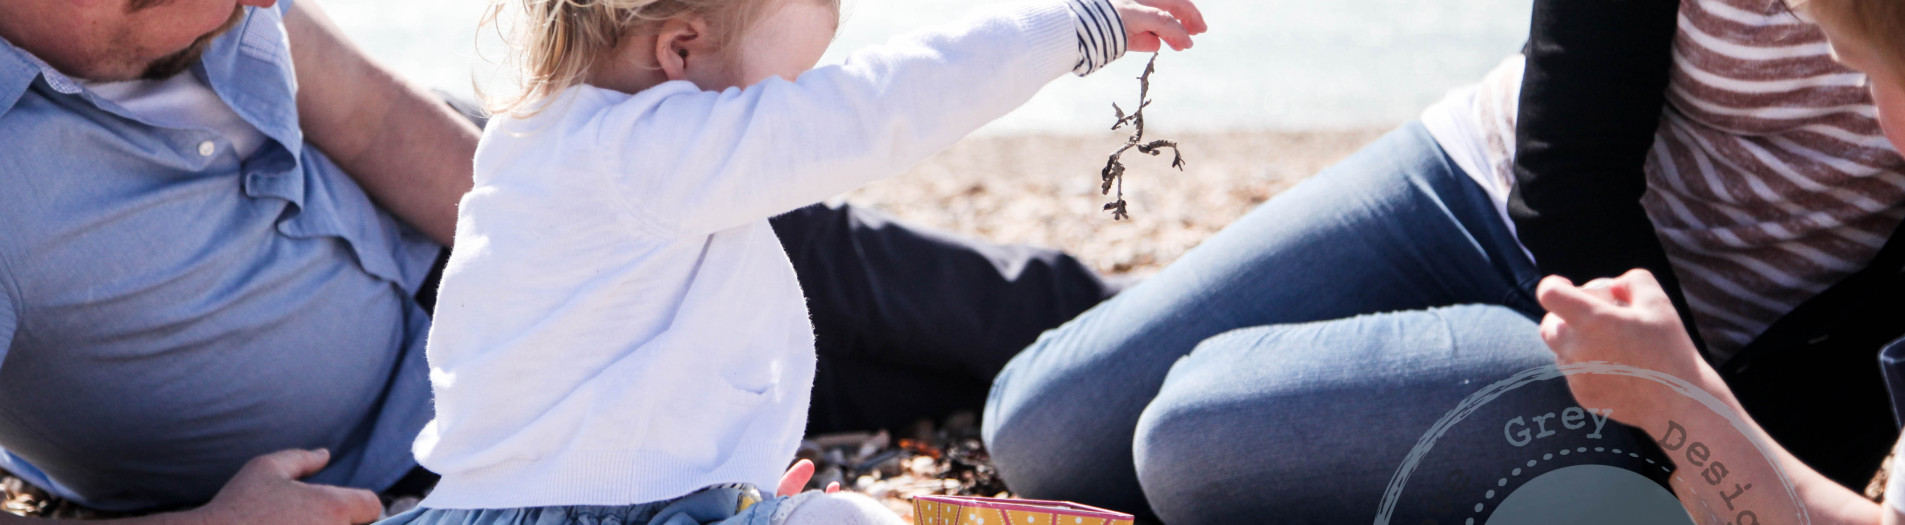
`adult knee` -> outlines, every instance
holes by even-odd
[[[1192,354],[1180,360],[1138,422],[1133,447],[1136,472],[1151,509],[1166,523],[1206,524],[1276,522],[1262,511],[1313,507],[1337,495],[1323,489],[1327,477],[1339,475],[1355,451],[1329,445],[1335,436],[1311,425],[1322,422],[1311,415],[1330,406],[1337,392],[1298,372],[1310,367],[1298,366],[1315,335],[1306,325],[1275,325],[1228,331],[1203,342]],[[1259,373],[1276,369],[1289,370],[1291,375]]]
[[[1046,353],[1064,353],[1064,345],[1053,341],[1050,333],[1011,361],[996,378],[982,420],[982,435],[996,469],[1016,494],[1039,499],[1069,500],[1144,515],[1149,512],[1137,483],[1129,455],[1131,424],[1126,422],[1141,410],[1149,395],[1127,400],[1097,394],[1105,385],[1081,385],[1076,370],[1063,369],[1059,372],[1035,362]],[[1112,407],[1134,402],[1130,409]]]
[[[1177,363],[1139,421],[1133,445],[1137,474],[1152,509],[1167,523],[1256,523],[1269,519],[1338,521],[1345,518],[1366,519],[1376,509],[1388,480],[1424,429],[1468,394],[1500,377],[1553,360],[1543,355],[1533,322],[1507,308],[1465,306],[1372,315],[1314,323],[1263,326],[1232,331],[1210,338]]]
[[[1007,365],[995,379],[982,419],[982,437],[994,464],[1008,481],[1015,493],[1041,498],[1076,498],[1078,494],[1068,494],[1068,481],[1090,466],[1088,461],[1079,461],[1083,447],[1089,446],[1079,433],[1094,430],[1079,427],[1066,420],[1066,411],[1072,409],[1054,389],[1062,388],[1062,382],[1053,377],[1027,372],[1024,360],[1041,345],[1037,344]]]

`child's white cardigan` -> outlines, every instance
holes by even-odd
[[[706,93],[685,81],[669,82],[633,95],[585,86],[570,89],[533,118],[492,120],[475,156],[475,188],[461,200],[454,250],[443,278],[428,349],[437,416],[415,443],[420,464],[444,477],[423,505],[437,509],[631,504],[671,499],[713,484],[743,482],[773,488],[801,439],[815,367],[812,330],[793,270],[766,219],[899,172],[1025,102],[1043,85],[1068,71],[1088,72],[1124,52],[1123,31],[1107,0],[1066,0],[1002,9],[856,53],[842,66],[814,69],[792,83],[776,79],[742,89]]]

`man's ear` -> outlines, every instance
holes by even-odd
[[[704,60],[710,58],[714,50],[705,19],[697,14],[689,13],[663,22],[660,33],[656,35],[655,57],[666,78],[671,81],[689,79],[688,72],[691,67],[703,67]]]

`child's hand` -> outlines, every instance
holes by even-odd
[[[1132,52],[1155,52],[1161,48],[1160,41],[1179,51],[1192,47],[1191,35],[1201,34],[1207,30],[1203,17],[1191,0],[1111,0],[1123,22],[1127,35],[1127,49]]]
[[[1673,375],[1712,391],[1720,379],[1699,355],[1666,293],[1648,270],[1636,269],[1614,279],[1597,279],[1578,288],[1561,276],[1549,276],[1538,285],[1537,298],[1550,313],[1541,322],[1540,333],[1561,364],[1600,361],[1616,363]],[[1585,407],[1614,409],[1614,418],[1625,423],[1646,427],[1657,416],[1669,414],[1676,408],[1662,405],[1685,397],[1659,395],[1661,391],[1635,379],[1609,375],[1577,374],[1566,377],[1577,401]],[[1714,394],[1728,398],[1723,387]]]
[[[814,474],[816,467],[810,460],[800,459],[790,467],[778,484],[775,494],[784,497],[799,494],[809,482]],[[840,490],[839,482],[832,482],[823,490],[827,493],[834,493]]]

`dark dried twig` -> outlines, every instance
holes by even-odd
[[[1128,124],[1134,128],[1134,133],[1127,142],[1109,156],[1106,167],[1101,171],[1101,194],[1109,194],[1115,188],[1117,192],[1116,200],[1105,205],[1104,210],[1111,211],[1115,221],[1129,218],[1126,201],[1122,197],[1122,177],[1125,171],[1121,156],[1127,151],[1134,148],[1141,153],[1158,156],[1165,147],[1171,149],[1173,156],[1171,166],[1182,171],[1185,162],[1175,141],[1159,140],[1144,142],[1144,126],[1143,111],[1152,103],[1148,97],[1149,77],[1155,70],[1154,65],[1158,55],[1154,54],[1139,77],[1140,85],[1140,104],[1129,116],[1116,103],[1112,103],[1117,120],[1110,129],[1116,130]]]

